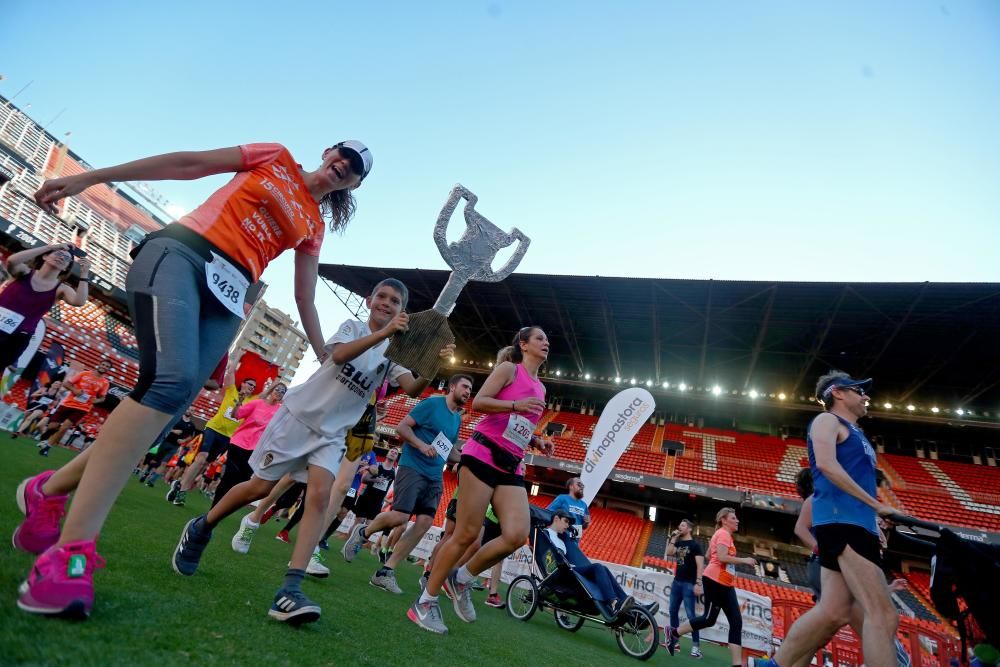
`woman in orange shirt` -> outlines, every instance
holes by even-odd
[[[700,630],[715,625],[720,612],[724,613],[729,624],[728,641],[733,667],[742,666],[742,619],[735,589],[736,572],[734,567],[738,564],[757,566],[757,561],[751,557],[738,557],[732,535],[738,530],[739,522],[734,509],[726,507],[720,510],[716,517],[716,530],[711,539],[709,547],[709,564],[705,567],[702,580],[695,582],[703,585],[705,606],[704,613],[699,617],[690,619],[669,635],[667,646],[668,652],[673,656],[678,647],[680,636],[695,630]]]
[[[319,168],[306,172],[281,144],[251,144],[208,151],[169,153],[45,182],[35,195],[38,205],[53,214],[59,201],[100,183],[140,180],[192,179],[232,171],[236,175],[196,210],[147,237],[133,252],[134,259],[125,283],[140,353],[140,374],[134,392],[112,412],[94,445],[58,471],[48,471],[23,481],[16,497],[26,516],[18,530],[32,535],[31,544],[48,544],[35,563],[17,601],[20,608],[31,613],[88,615],[93,599],[93,570],[99,560],[94,543],[114,502],[128,478],[133,462],[150,446],[160,432],[192,402],[233,339],[244,316],[246,291],[273,259],[286,250],[295,248],[295,296],[304,330],[318,358],[323,356],[324,339],[314,301],[319,252],[326,220],[334,232],[345,227],[355,209],[351,191],[360,185],[372,167],[371,153],[360,141],[345,141],[325,150]],[[70,491],[76,494],[60,533],[60,522]]]

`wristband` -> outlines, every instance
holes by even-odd
[[[90,278],[88,277],[82,277],[78,279],[78,282],[83,283],[85,282],[88,283],[90,282]]]

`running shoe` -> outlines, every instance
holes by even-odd
[[[273,516],[277,510],[275,504],[272,504],[264,513],[261,518],[260,525],[266,524]]]
[[[36,554],[43,553],[57,542],[60,534],[60,522],[65,513],[68,495],[48,496],[42,492],[42,486],[56,471],[46,471],[22,481],[16,491],[16,503],[25,516],[14,532],[12,540],[14,548]]]
[[[39,452],[39,455],[47,457],[51,448],[51,446],[46,444],[46,445],[41,448]]]
[[[187,491],[179,490],[176,494],[174,499],[171,503],[175,506],[184,506],[186,501]]]
[[[448,633],[448,628],[443,622],[441,611],[437,599],[421,603],[419,599],[412,604],[407,613],[409,619],[420,627],[431,632],[444,635]]]
[[[290,538],[289,534],[287,530],[281,530],[276,534],[275,539],[283,542],[287,544],[290,543]]]
[[[482,591],[486,590],[486,585],[484,585],[482,581],[477,577],[470,582],[470,586],[473,591]]]
[[[154,480],[150,479],[145,482],[146,486],[150,488],[154,488],[155,484]]]
[[[381,564],[384,565],[386,564],[391,554],[388,550],[378,550],[378,558]]]
[[[402,590],[398,585],[394,570],[388,569],[377,571],[371,578],[369,583],[373,586],[387,591],[394,594],[403,594]]]
[[[651,615],[655,616],[660,609],[659,602],[655,601],[644,605],[639,605],[646,609]]]
[[[699,646],[695,645],[691,647],[690,656],[696,659],[702,659],[702,654]]]
[[[253,524],[248,513],[241,521],[239,529],[233,537],[231,543],[232,549],[238,553],[244,554],[248,553],[255,534],[260,525]]]
[[[324,539],[319,541],[318,546],[320,549],[325,550],[329,550],[329,545],[327,541],[327,540]]]
[[[678,651],[680,637],[675,628],[670,628],[668,632],[668,639],[665,648],[672,657]]]
[[[430,575],[430,572],[425,570],[421,575],[419,579],[419,586],[422,593],[426,588]]]
[[[352,528],[349,536],[341,550],[343,558],[348,562],[352,562],[360,551],[364,544],[367,538],[363,534],[365,525],[361,523],[356,523]]]
[[[452,600],[454,609],[459,618],[468,623],[476,622],[476,614],[471,596],[472,588],[471,584],[462,584],[458,582],[457,577],[458,570],[454,568],[442,586]]]
[[[311,556],[306,568],[306,574],[319,578],[325,578],[329,576],[330,572],[329,568],[325,566],[323,557],[317,549]]]
[[[295,625],[314,622],[319,620],[321,613],[321,609],[319,605],[313,602],[299,589],[282,588],[276,594],[267,616],[277,620]]]
[[[488,596],[485,604],[488,606],[499,609],[505,609],[505,602],[501,596],[497,593],[493,593]]]
[[[165,497],[167,502],[173,503],[181,489],[181,480],[176,480],[171,482]]]
[[[173,568],[177,573],[187,576],[193,575],[197,569],[200,559],[212,536],[211,531],[204,528],[204,515],[190,520],[186,525],[172,557]]]
[[[27,580],[20,586],[17,604],[21,610],[31,613],[47,615],[64,615],[81,618],[88,616],[94,601],[93,570],[105,567],[105,561],[97,554],[95,542],[91,540],[68,543],[59,547],[52,546],[37,558]]]
[[[138,474],[138,481],[141,483],[145,483],[146,479],[150,476],[148,472],[143,472],[140,474],[136,472],[134,472],[134,474]]]

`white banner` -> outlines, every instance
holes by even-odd
[[[418,559],[425,560],[429,558],[435,546],[439,543],[444,532],[443,528],[436,526],[431,526],[412,551],[410,555]],[[410,521],[407,527],[407,531],[413,526],[414,522]]]
[[[589,505],[623,453],[640,429],[651,417],[655,408],[655,402],[651,394],[643,388],[633,387],[618,393],[607,404],[593,432],[580,476],[585,486],[585,494],[583,500]]]
[[[637,568],[614,563],[603,563],[611,572],[623,590],[643,605],[656,601],[661,605],[655,619],[662,628],[669,627],[669,600],[673,575],[668,572]],[[737,587],[736,591],[743,620],[742,647],[769,653],[772,649],[772,620],[770,599]],[[501,581],[508,584],[517,576],[533,571],[532,553],[526,545],[504,561]],[[723,644],[728,643],[729,626],[724,614],[720,615],[715,625],[700,632],[701,638]],[[704,613],[704,599],[699,597],[696,601],[696,614]],[[679,624],[687,620],[682,603],[679,610]]]

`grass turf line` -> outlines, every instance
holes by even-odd
[[[74,455],[66,449],[54,448],[48,458],[40,457],[34,441],[0,432],[0,530],[7,545],[0,561],[0,594],[7,600],[0,605],[0,665],[247,665],[420,665],[461,663],[488,665],[565,664],[601,666],[639,664],[619,651],[612,632],[588,623],[575,635],[558,629],[550,613],[538,613],[526,624],[511,619],[506,612],[485,606],[485,593],[474,593],[479,621],[469,625],[458,619],[445,595],[440,597],[449,635],[442,637],[421,630],[406,618],[406,609],[418,593],[419,567],[405,562],[396,574],[404,595],[393,595],[370,586],[367,581],[379,564],[365,549],[351,565],[342,560],[337,539],[327,553],[331,576],[325,580],[306,579],[302,589],[324,609],[320,622],[295,629],[269,619],[266,614],[291,556],[291,547],[273,538],[283,524],[273,520],[259,531],[248,555],[233,552],[228,544],[243,514],[233,515],[219,526],[195,577],[183,577],[173,572],[169,560],[186,520],[208,509],[209,500],[197,491],[189,493],[187,507],[175,507],[165,502],[166,487],[161,481],[151,490],[132,477],[110,515],[97,547],[109,565],[95,574],[96,599],[90,620],[77,622],[33,616],[16,609],[17,588],[33,562],[33,556],[12,549],[10,536],[22,517],[13,499],[17,484],[25,477],[62,465]],[[703,642],[704,660],[689,658],[690,640],[683,639],[681,652],[672,659],[661,646],[650,662],[668,661],[672,665],[728,665],[727,649]]]

